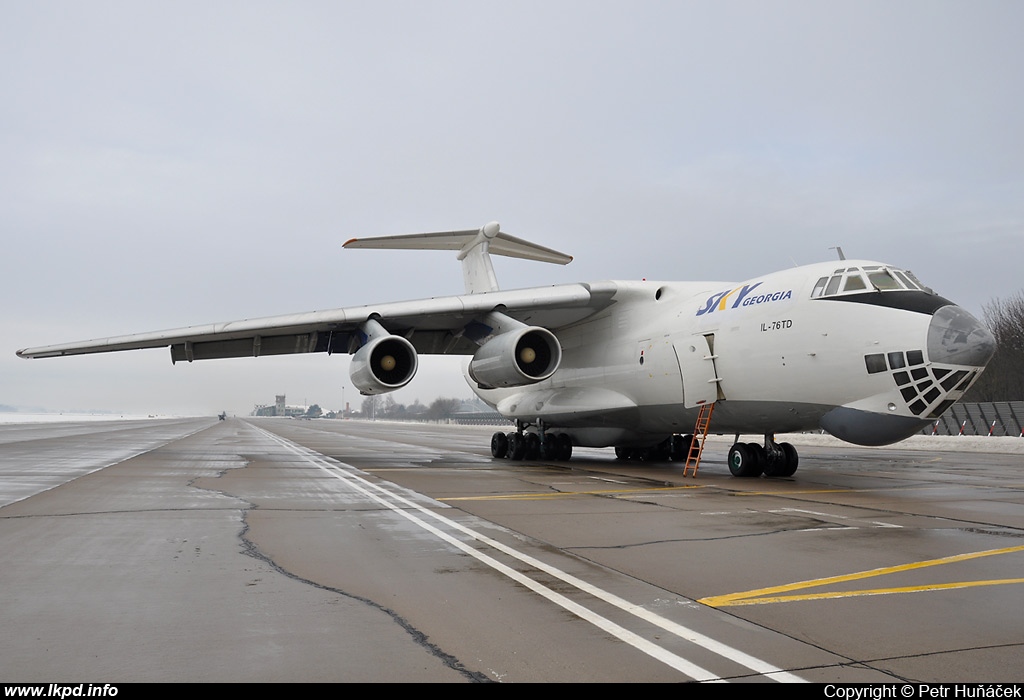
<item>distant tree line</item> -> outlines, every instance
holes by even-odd
[[[994,336],[997,344],[996,352],[981,377],[963,398],[967,402],[995,402],[1024,400],[1024,293],[1019,292],[1006,299],[995,299],[983,307],[984,321]]]
[[[417,398],[412,405],[407,406],[396,401],[393,396],[389,395],[385,397],[377,396],[368,396],[362,401],[360,418],[369,419],[373,418],[391,420],[432,421],[443,421],[452,417],[462,403],[460,399],[450,398],[438,398],[428,406],[422,405]]]

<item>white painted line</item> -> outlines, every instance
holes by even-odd
[[[663,617],[501,543],[405,498],[340,467],[355,468],[322,455],[264,430],[255,428],[319,469],[345,483],[373,500],[576,615],[654,658],[698,681],[722,681],[720,677],[645,639],[473,548],[385,499],[389,498],[471,538],[550,575],[621,610],[731,661],[779,682],[807,682],[802,678]]]
[[[824,519],[841,520],[850,520],[849,516],[844,516],[836,514],[831,514],[802,509],[790,508],[784,508],[780,509],[772,509],[767,511],[774,514],[789,513],[796,513],[807,514]],[[853,520],[857,522],[867,523],[873,527],[882,528],[902,529],[902,526],[874,521],[861,521]],[[833,528],[816,528],[813,530],[822,529],[828,529],[832,530],[839,529],[860,529],[856,526],[844,526]]]

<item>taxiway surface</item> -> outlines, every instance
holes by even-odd
[[[735,479],[725,468],[726,438],[710,438],[698,478],[683,478],[678,464],[618,463],[609,450],[578,450],[571,463],[491,460],[488,428],[250,418],[0,426],[0,677],[9,682],[248,681],[752,681],[756,682],[1019,681],[1024,679],[1024,480],[1021,454],[946,450],[956,438],[933,438],[938,449],[868,449],[828,442],[800,446],[801,469],[789,479]]]

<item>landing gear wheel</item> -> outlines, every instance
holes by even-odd
[[[498,432],[492,435],[491,442],[491,451],[492,457],[500,459],[507,456],[509,444],[508,438],[504,433]]]
[[[536,460],[540,457],[541,451],[541,442],[539,436],[535,433],[527,433],[525,436],[525,443],[526,447],[525,452],[525,460]]]
[[[778,449],[777,453],[765,463],[764,470],[764,475],[768,477],[788,477],[794,474],[798,466],[798,457],[796,449],[790,443],[782,443],[777,445]]]
[[[615,455],[618,460],[630,460],[634,459],[635,451],[631,448],[621,446],[617,446],[613,449],[615,450]]]
[[[558,454],[559,450],[557,435],[553,434],[546,434],[541,442],[540,451],[541,458],[545,460],[558,460],[559,458]]]
[[[649,462],[660,462],[669,460],[671,448],[671,438],[667,438],[656,445],[647,448],[643,448],[640,452],[640,457],[642,461]]]
[[[728,455],[728,460],[730,471],[733,476],[742,477],[755,477],[760,475],[761,471],[760,465],[757,461],[748,444],[742,443],[735,443],[730,449]]]
[[[571,437],[568,434],[562,433],[557,435],[556,442],[558,450],[557,460],[568,461],[571,459],[573,449],[573,445]]]
[[[673,461],[686,461],[695,439],[693,434],[685,434],[683,435],[675,435],[671,438],[670,453],[670,459]]]
[[[763,473],[768,462],[767,454],[765,449],[762,445],[755,443],[746,443],[751,452],[754,462],[754,467],[757,471],[757,475]]]
[[[793,476],[799,465],[799,459],[797,451],[795,447],[789,443],[780,443],[779,446],[785,456],[784,467],[778,471],[778,476],[786,477]]]
[[[512,460],[523,460],[526,450],[526,443],[523,435],[516,432],[508,434],[508,458]]]

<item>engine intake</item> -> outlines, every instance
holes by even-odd
[[[371,338],[353,355],[350,371],[351,381],[363,395],[373,395],[391,392],[408,384],[414,376],[418,367],[418,356],[410,341],[397,335],[379,335]]]
[[[561,347],[555,335],[543,327],[524,327],[497,335],[484,344],[475,354],[469,365],[469,375],[483,388],[512,387],[528,385],[548,379],[557,370],[561,360]]]

